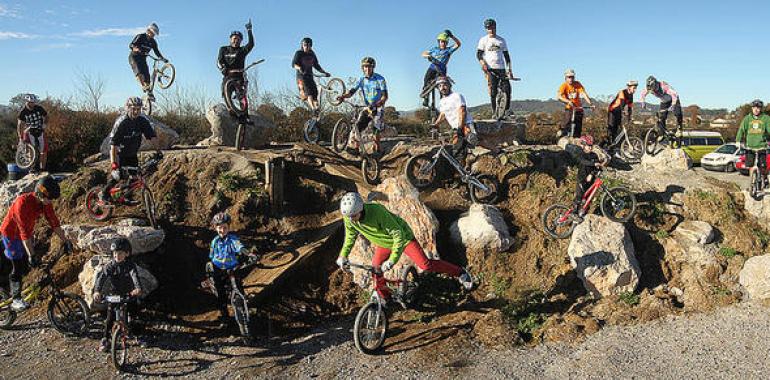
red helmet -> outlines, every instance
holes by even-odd
[[[580,139],[581,143],[586,144],[584,145],[592,146],[594,143],[594,138],[590,135],[583,135]]]

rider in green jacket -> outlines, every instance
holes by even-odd
[[[768,137],[770,137],[770,116],[762,113],[763,107],[763,102],[759,99],[752,101],[751,105],[752,113],[744,117],[737,132],[735,141],[743,147],[745,139],[746,157],[745,166],[753,169],[755,159],[758,159],[757,165],[760,169],[761,174],[767,172],[766,164],[768,143]]]

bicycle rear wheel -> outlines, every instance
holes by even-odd
[[[476,177],[477,183],[471,179],[468,183],[468,188],[471,200],[475,203],[490,204],[495,203],[498,199],[500,183],[496,177],[490,174],[483,174]],[[487,189],[483,189],[477,185],[481,184]]]
[[[625,222],[631,219],[635,213],[636,205],[636,199],[634,194],[628,189],[624,187],[616,187],[608,190],[602,197],[600,207],[602,214],[611,220],[617,222]]]
[[[320,135],[320,130],[317,124],[317,120],[314,118],[306,121],[303,132],[303,136],[306,142],[313,144],[319,143]]]
[[[347,148],[349,136],[350,136],[351,126],[349,122],[343,118],[338,120],[334,127],[332,134],[332,146],[333,150],[337,153],[341,153]]]
[[[545,232],[552,237],[556,239],[563,239],[569,237],[572,233],[575,227],[573,220],[570,215],[566,215],[570,208],[564,205],[556,204],[547,208],[543,214],[542,220]]]
[[[331,105],[336,106],[341,105],[342,101],[336,99],[342,95],[346,92],[346,87],[344,82],[339,78],[333,78],[326,84],[325,95],[326,99]]]
[[[86,209],[89,216],[93,219],[98,221],[102,221],[110,218],[113,211],[113,207],[108,205],[99,205],[99,195],[103,189],[100,187],[94,187],[87,193],[86,198]]]
[[[53,327],[62,334],[70,336],[81,336],[86,334],[90,323],[89,309],[86,303],[80,296],[66,292],[59,295],[52,296],[48,304],[47,316]]]
[[[245,131],[245,127],[243,123],[239,123],[237,129],[236,128],[235,143],[235,147],[237,151],[240,151],[243,147]]]
[[[366,184],[371,185],[375,185],[379,183],[380,165],[378,159],[370,155],[367,155],[363,157],[361,164],[362,175],[364,180]]]
[[[621,145],[621,151],[624,156],[629,159],[634,160],[640,160],[644,153],[644,142],[640,138],[636,137],[628,137],[628,139],[623,141]]]
[[[175,79],[175,68],[173,64],[169,63],[165,63],[157,72],[157,80],[158,84],[161,89],[166,89],[172,85]]]
[[[499,120],[505,117],[506,113],[506,106],[508,102],[508,96],[503,88],[499,88],[497,95],[495,99],[495,103],[494,118]]]
[[[0,329],[6,329],[13,325],[17,316],[16,312],[10,306],[12,301],[9,293],[2,289],[0,289]]]
[[[154,201],[154,197],[149,188],[145,187],[142,190],[142,196],[146,214],[151,226],[156,229],[158,229],[158,225],[156,215],[156,209]]]
[[[114,367],[119,371],[123,372],[128,361],[128,353],[129,347],[127,331],[121,324],[116,322],[116,326],[113,330],[111,340],[111,357]]]
[[[399,290],[400,296],[402,300],[407,306],[411,307],[414,303],[419,285],[419,274],[417,268],[413,265],[409,264],[403,271],[400,279]]]
[[[757,173],[759,169],[755,170],[750,170],[750,178],[749,193],[751,197],[755,200],[760,200],[760,190],[761,186],[759,182],[761,181],[760,177]],[[756,156],[755,159],[759,159]]]
[[[37,149],[33,144],[25,142],[21,142],[17,147],[15,158],[16,164],[20,169],[25,170],[35,167],[39,158],[39,153]]]
[[[387,329],[387,317],[385,312],[381,310],[377,302],[370,302],[361,308],[356,317],[354,323],[354,343],[357,349],[361,352],[368,355],[373,354],[381,348],[385,340]]]
[[[428,154],[420,154],[409,159],[405,168],[405,174],[409,182],[418,189],[423,189],[428,187],[434,182],[436,175],[436,171],[435,167],[431,167],[432,163],[432,157]]]
[[[648,130],[645,136],[644,145],[645,149],[645,153],[649,155],[656,155],[659,151],[659,142],[660,134],[656,127],[653,127]]]
[[[225,102],[229,110],[230,110],[240,117],[246,114],[249,105],[245,99],[245,94],[242,94],[243,91],[240,80],[233,78],[226,80],[224,87]]]
[[[251,337],[249,312],[246,297],[239,291],[231,291],[231,304],[233,308],[236,322],[237,322],[241,336],[248,338]]]

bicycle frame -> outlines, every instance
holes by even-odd
[[[383,278],[385,281],[386,287],[390,288],[391,294],[395,295],[400,298],[403,295],[400,293],[399,286],[404,282],[400,278],[394,279],[389,279],[383,276]],[[354,263],[352,262],[348,264],[351,268],[355,268],[363,270],[368,272],[373,275],[377,274],[382,276],[384,274],[376,268],[370,265]],[[374,285],[374,290],[375,290],[372,294],[371,298],[377,300],[379,311],[381,311],[382,305],[384,301],[382,297],[379,293],[382,289],[377,287],[376,282]]]
[[[431,164],[422,169],[427,173],[437,165],[440,158],[442,157],[447,160],[454,169],[460,174],[460,178],[463,183],[471,183],[478,188],[485,192],[491,191],[488,187],[479,181],[460,164],[455,157],[450,154],[446,148],[446,144],[442,144],[437,152],[433,155]]]
[[[21,295],[23,300],[28,303],[31,303],[39,298],[43,289],[47,286],[52,285],[52,296],[59,294],[60,292],[59,288],[55,286],[51,272],[51,266],[62,256],[59,256],[50,262],[42,267],[44,272],[42,277],[34,283],[22,290]],[[11,298],[3,302],[0,302],[0,308],[7,307],[12,303]]]
[[[127,183],[123,185],[119,183],[108,191],[111,197],[114,196],[115,193],[123,191],[124,193],[120,196],[122,197],[118,200],[121,204],[125,201],[126,195],[133,193],[135,191],[146,187],[146,183],[142,174],[138,172],[133,175],[129,174],[129,178]],[[135,168],[126,168],[127,170]]]
[[[584,194],[582,198],[582,202],[583,206],[579,209],[587,214],[588,210],[599,189],[605,190],[603,185],[604,183],[602,179],[596,174],[596,178],[592,184],[589,188]],[[575,212],[574,208],[569,209],[557,222],[562,223],[566,221],[568,217]],[[610,194],[606,190],[605,193]]]

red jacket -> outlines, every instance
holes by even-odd
[[[44,215],[52,229],[60,226],[60,222],[57,217],[53,208],[52,204],[45,205],[38,200],[33,193],[24,193],[18,196],[9,209],[0,227],[0,233],[4,236],[10,239],[14,239],[27,240],[33,238],[34,228],[36,223],[41,214],[45,214]]]

